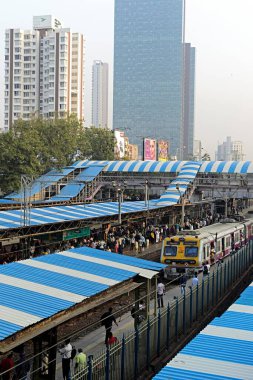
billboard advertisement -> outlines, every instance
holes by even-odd
[[[61,24],[60,21],[54,18],[50,15],[45,15],[43,16],[34,16],[33,19],[33,25],[34,29],[38,30],[49,29],[54,29],[61,28]]]
[[[133,144],[129,144],[129,154],[128,156],[129,160],[138,160],[138,145]]]
[[[156,141],[155,139],[145,138],[144,141],[144,150],[143,148],[144,156],[144,161],[147,160],[156,160],[157,158],[156,145]]]
[[[169,142],[165,140],[159,140],[158,143],[158,161],[168,161],[169,155]]]
[[[129,138],[125,136],[124,137],[124,151],[125,155],[124,153],[125,158],[128,158],[129,156]]]
[[[116,143],[115,146],[115,159],[120,159],[125,157],[125,137],[124,132],[117,130],[115,130],[114,133]]]

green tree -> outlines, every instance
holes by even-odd
[[[84,128],[75,116],[71,115],[65,119],[60,119],[44,120],[40,118],[33,119],[29,121],[19,120],[15,122],[11,130],[6,133],[0,134],[0,188],[5,193],[20,189],[20,178],[22,174],[37,177],[53,168],[61,168],[70,165],[75,161],[84,159],[99,160],[110,160],[114,159],[114,137],[112,131],[100,128]]]
[[[82,155],[91,160],[114,160],[114,152],[115,142],[114,138],[113,131],[103,128],[90,127],[84,130],[83,139],[80,146],[80,150],[82,153]],[[86,142],[85,149],[82,144]]]
[[[211,161],[211,159],[210,155],[206,152],[202,157],[202,161]]]

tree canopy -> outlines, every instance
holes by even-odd
[[[105,129],[92,127],[90,128],[84,128],[75,116],[72,115],[65,119],[58,119],[46,120],[38,118],[27,121],[23,120],[16,121],[10,131],[0,134],[0,189],[5,193],[19,189],[20,185],[20,176],[23,174],[36,177],[46,172],[52,168],[60,168],[70,165],[75,161],[84,159],[99,160],[114,160],[114,137],[112,131]]]

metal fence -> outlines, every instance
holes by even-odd
[[[72,376],[72,379],[79,380],[128,380],[137,379],[145,370],[149,368],[151,362],[160,356],[160,354],[166,350],[169,354],[172,344],[192,329],[193,323],[201,319],[207,312],[212,310],[217,303],[229,292],[232,286],[240,277],[253,264],[253,242],[249,242],[246,246],[227,258],[223,264],[216,266],[211,274],[204,276],[198,285],[192,288],[190,286],[181,297],[176,298],[164,309],[160,309],[157,316],[150,316],[148,320],[142,323],[136,331],[126,336],[123,336],[122,340],[113,346],[106,349],[96,356],[89,356],[87,366],[83,371]]]

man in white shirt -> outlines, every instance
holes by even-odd
[[[198,278],[198,274],[196,272],[192,280],[192,287],[193,287],[197,286],[199,282]]]
[[[70,343],[70,339],[67,339],[65,342],[64,346],[58,350],[62,357],[62,367],[63,379],[65,380],[69,380],[71,379],[70,368],[71,354],[72,350],[72,346]]]
[[[161,281],[160,279],[157,286],[157,290],[158,304],[158,308],[164,307],[163,298],[164,293],[165,295],[165,286]]]

